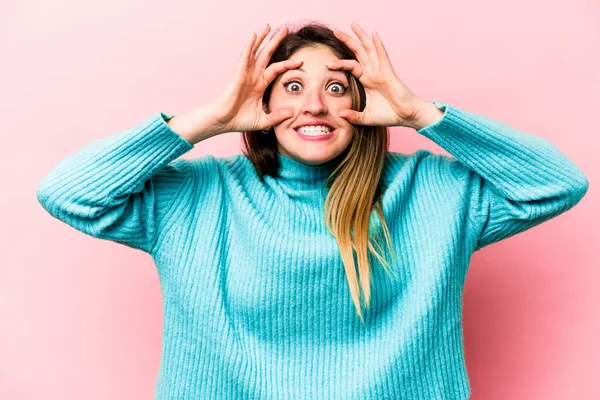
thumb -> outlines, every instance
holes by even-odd
[[[356,112],[358,111],[347,109],[345,109],[338,112],[338,116],[343,118],[347,120],[351,123],[360,125],[362,120],[362,113]]]
[[[267,114],[267,119],[269,126],[277,125],[286,119],[290,118],[293,116],[293,112],[290,110],[285,109],[282,109],[271,112],[270,114]]]

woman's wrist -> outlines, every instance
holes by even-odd
[[[415,118],[411,120],[409,126],[415,129],[415,130],[419,130],[435,123],[441,120],[444,115],[444,111],[440,110],[433,102],[429,101],[422,100],[419,107]]]
[[[220,129],[215,117],[209,108],[205,106],[203,106],[172,118],[167,122],[168,126],[191,144],[194,145],[201,141],[224,132]]]

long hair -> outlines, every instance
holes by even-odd
[[[324,207],[324,218],[327,228],[335,238],[339,247],[353,301],[359,317],[364,324],[360,299],[361,288],[366,309],[371,305],[369,250],[382,264],[386,272],[390,272],[389,265],[379,252],[382,248],[378,240],[371,237],[369,230],[370,218],[373,211],[377,214],[390,254],[396,259],[387,225],[383,214],[381,198],[384,189],[380,181],[385,158],[389,145],[389,132],[386,126],[365,126],[353,125],[352,140],[346,149],[339,155],[340,160],[323,185],[329,188]],[[294,30],[290,29],[272,55],[269,64],[286,60],[299,49],[309,46],[327,46],[340,59],[357,59],[353,51],[335,36],[332,30],[320,23],[313,22]],[[257,131],[242,132],[242,151],[253,164],[261,180],[265,174],[277,178],[280,165],[277,156],[277,140],[272,127],[267,134]],[[363,85],[348,71],[342,70],[348,78],[353,110],[363,111],[367,102]],[[263,101],[265,107],[269,103],[273,82],[265,90]],[[354,258],[358,261],[358,276]],[[271,37],[278,32],[274,31]]]

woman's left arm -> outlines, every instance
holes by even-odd
[[[478,241],[474,251],[526,230],[569,210],[581,200],[588,190],[589,182],[579,167],[546,140],[538,136],[522,132],[492,119],[432,99],[433,104],[445,113],[435,122],[419,128],[417,132],[430,139],[449,152],[456,159],[446,164],[447,171],[456,181],[462,196],[470,202],[471,210],[479,221]]]
[[[477,223],[475,229],[478,240],[474,251],[492,243],[517,234],[567,211],[580,201],[587,191],[589,184],[585,175],[574,163],[543,138],[519,131],[499,122],[435,100],[428,102],[413,93],[395,72],[382,40],[376,32],[371,37],[354,21],[351,26],[358,40],[336,29],[333,33],[356,54],[357,59],[335,61],[327,66],[331,69],[349,70],[363,84],[366,95],[366,105],[363,111],[347,109],[338,111],[338,115],[354,124],[377,126],[403,126],[413,128],[445,149],[456,158],[444,156],[444,171],[454,182],[460,196],[467,201]]]

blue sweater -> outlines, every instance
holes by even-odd
[[[361,323],[352,301],[337,243],[323,222],[324,201],[320,189],[332,166],[309,166],[281,155],[280,178],[266,177],[262,184],[250,161],[242,154],[221,158],[208,155],[193,159],[177,159],[194,147],[165,123],[172,115],[158,113],[134,127],[93,142],[60,162],[38,185],[37,198],[48,214],[93,237],[112,241],[150,253],[156,265],[164,300],[163,340],[160,369],[154,393],[158,399],[465,399],[471,396],[463,349],[462,294],[472,252],[531,228],[572,208],[586,193],[589,183],[580,169],[546,140],[447,104],[432,100],[445,113],[440,121],[416,131],[448,150],[451,157],[420,149],[412,154],[387,152],[384,168],[383,210],[398,258],[397,278],[372,263],[372,307],[364,310],[365,326]]]

